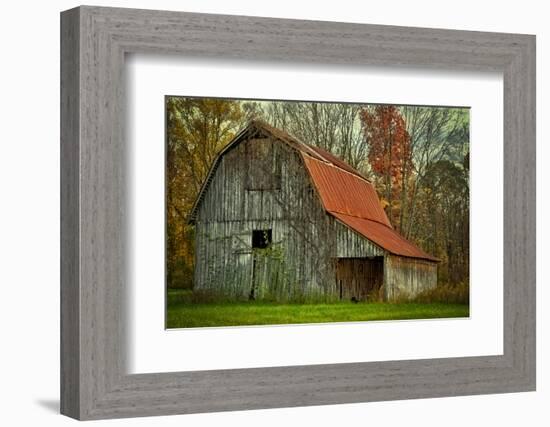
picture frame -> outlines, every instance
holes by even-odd
[[[264,18],[82,6],[61,13],[61,413],[80,420],[240,410],[525,391],[536,390],[535,279],[536,248],[535,199],[535,36],[527,35]],[[489,356],[201,371],[143,374],[127,374],[125,303],[128,272],[125,191],[128,176],[126,172],[124,109],[124,58],[127,53],[171,54],[197,57],[278,60],[312,64],[371,65],[502,72],[504,84],[504,258],[503,355]]]

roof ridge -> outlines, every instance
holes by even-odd
[[[329,166],[336,168],[341,171],[348,174],[358,178],[362,180],[371,185],[373,185],[372,182],[367,179],[361,175],[360,174],[351,172],[327,160],[327,161],[324,162]],[[306,154],[314,160],[319,161],[314,157],[306,153],[302,154]]]
[[[304,146],[308,151],[315,153],[316,156],[320,157],[323,161],[332,165],[333,163],[329,160],[324,157],[324,156],[317,152],[310,146],[309,145],[298,140],[297,140],[300,144]],[[314,157],[310,155],[311,154],[307,154],[309,155],[312,157]]]
[[[331,214],[336,214],[351,217],[360,219],[368,221],[375,222],[384,226],[396,232],[397,232],[393,227],[386,224],[377,220],[369,218],[367,218],[355,215],[352,215],[348,213],[341,212],[334,210],[327,210],[325,211]]]
[[[314,159],[322,161],[347,173],[358,177],[371,184],[371,182],[358,171],[353,172],[342,167],[336,164],[321,153],[316,150],[320,150],[332,156],[353,170],[356,170],[352,166],[328,150],[321,147],[315,146],[304,142],[295,136],[284,130],[276,128],[263,120],[259,119],[252,119],[246,127],[256,126],[268,132],[277,139],[286,138],[299,145],[302,153],[307,154]]]

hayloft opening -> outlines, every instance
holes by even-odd
[[[264,249],[270,247],[272,242],[272,229],[266,229],[264,230],[253,230],[252,235],[252,249]]]

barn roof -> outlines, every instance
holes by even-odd
[[[212,178],[222,156],[229,150],[245,139],[260,134],[272,137],[285,143],[299,152],[323,205],[327,213],[349,228],[366,238],[390,253],[401,256],[424,259],[431,261],[440,261],[428,254],[394,230],[385,212],[381,206],[378,196],[374,187],[361,173],[331,153],[318,147],[311,146],[302,142],[285,132],[258,120],[253,120],[218,154],[191,211],[190,221],[194,221],[198,205]]]
[[[391,224],[385,212],[380,204],[378,196],[372,184],[360,175],[353,174],[346,171],[330,162],[321,161],[302,153],[303,160],[326,210],[332,214],[336,213],[370,220],[391,228]]]

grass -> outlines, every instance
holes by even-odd
[[[168,294],[167,321],[167,328],[217,327],[224,326],[259,325],[290,324],[390,320],[446,318],[469,317],[469,308],[468,304],[444,303],[421,303],[413,302],[391,303],[362,303],[342,302],[327,304],[285,304],[265,302],[232,302],[198,303],[192,301],[192,291],[169,289]]]

